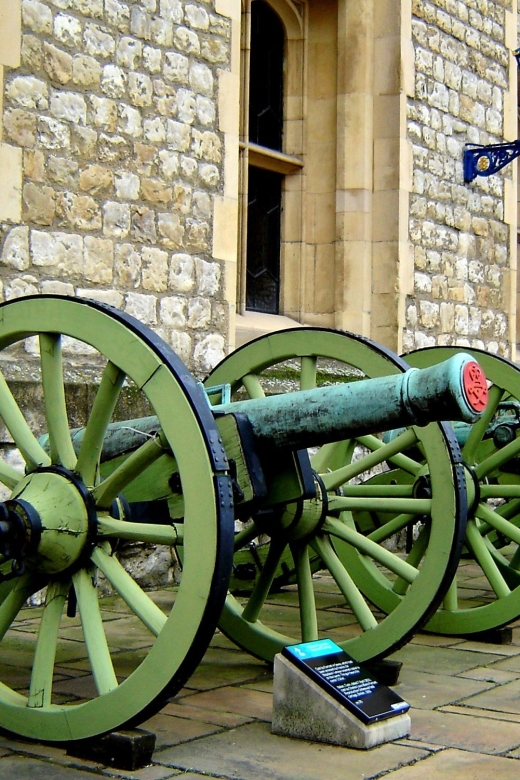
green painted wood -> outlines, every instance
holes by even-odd
[[[68,580],[66,583],[52,582],[47,586],[45,604],[39,630],[31,676],[30,689],[27,703],[29,707],[47,707],[51,704],[51,700],[54,666],[58,639],[58,635],[63,609],[71,584]]]
[[[312,578],[312,571],[309,556],[309,550],[306,543],[297,542],[291,545],[291,549],[294,561],[296,582],[297,582],[299,603],[302,641],[307,642],[313,641],[319,638],[315,599]]]
[[[86,485],[90,487],[96,484],[98,473],[98,465],[107,428],[115,408],[125,376],[124,372],[109,360],[104,371],[84,434],[77,460],[76,471],[82,478]]]
[[[183,525],[179,524],[173,524],[170,526],[139,523],[115,519],[106,515],[99,514],[97,520],[97,529],[99,538],[112,538],[151,544],[161,544],[172,546],[182,544],[183,540]]]
[[[106,636],[104,630],[95,583],[95,570],[82,568],[72,575],[73,582],[83,630],[83,634],[93,676],[98,694],[102,696],[109,693],[117,688],[118,682],[114,670]]]
[[[72,444],[68,420],[64,388],[61,343],[61,334],[41,334],[39,338],[40,349],[43,392],[51,458],[53,464],[61,465],[70,470],[74,470],[77,459]]]
[[[508,464],[518,458],[519,436],[509,445],[496,450],[492,440],[484,438],[501,401],[520,401],[520,372],[518,366],[498,357],[479,350],[467,350],[481,365],[490,383],[488,407],[480,421],[473,425],[462,451],[465,461],[472,467],[479,481],[480,500],[472,508],[472,517],[480,518],[476,524],[472,522],[467,547],[479,554],[476,560],[495,595],[488,603],[473,607],[457,593],[457,581],[451,586],[450,596],[428,624],[429,630],[448,635],[472,634],[500,627],[520,617],[520,585],[512,562],[519,547],[518,527],[520,519],[520,509],[518,476],[508,470]],[[421,368],[446,359],[456,352],[456,348],[435,348],[416,352],[406,357],[408,361]],[[507,556],[501,555],[500,548],[506,546]],[[501,531],[497,537],[497,525]]]
[[[284,538],[271,541],[268,553],[256,584],[244,608],[242,615],[243,620],[249,623],[254,623],[257,619],[268,595],[281,557],[286,544]]]
[[[40,465],[45,466],[49,465],[51,461],[48,455],[41,446],[30,429],[8,386],[2,373],[0,371],[0,416],[11,435],[26,464],[27,468],[31,469]]]
[[[394,462],[394,456],[401,454],[403,449],[407,449],[418,442],[417,434],[414,429],[408,429],[386,445],[373,437],[375,448],[368,454],[361,459],[330,472],[324,473],[322,477],[325,487],[330,491],[335,491],[344,484],[379,465],[386,461]],[[420,470],[420,464],[414,464],[414,469],[417,474]],[[368,444],[365,436],[363,444]]]
[[[129,455],[105,480],[92,489],[92,493],[97,507],[101,509],[108,509],[119,493],[124,493],[125,487],[131,483],[151,465],[161,457],[167,448],[167,439],[159,434],[160,437],[151,439]]]
[[[118,560],[104,548],[99,546],[94,549],[91,557],[93,562],[103,573],[118,593],[126,602],[133,612],[155,636],[159,635],[167,620],[166,616],[125,570]]]
[[[336,500],[335,492],[361,506],[363,497],[375,502],[386,499],[411,501],[415,482],[427,475],[432,484],[432,503],[413,503],[414,511],[426,509],[430,512],[431,529],[421,535],[403,569],[408,579],[402,596],[393,591],[396,580],[395,572],[381,568],[379,539],[363,541],[363,551],[325,531],[316,529],[301,544],[313,549],[314,561],[320,561],[320,549],[326,549],[327,561],[320,564],[334,574],[340,594],[352,600],[359,625],[350,627],[349,636],[341,643],[348,653],[360,661],[382,656],[403,644],[413,631],[428,618],[435,602],[442,599],[448,586],[447,571],[452,571],[465,518],[458,511],[461,498],[454,474],[451,449],[440,426],[430,425],[424,428],[414,427],[392,441],[383,443],[375,429],[368,435],[324,445],[313,454],[311,462],[325,484],[332,502]],[[358,377],[360,372],[369,378],[401,374],[407,367],[391,354],[368,341],[337,332],[307,328],[270,334],[246,345],[225,359],[206,379],[207,386],[229,383],[233,394],[242,393],[264,405],[265,387],[272,393],[272,377],[285,371],[285,361],[291,361],[291,367],[300,363],[300,372],[296,371],[295,386],[309,390],[319,383],[321,361],[333,361]],[[219,623],[221,630],[242,647],[257,656],[270,661],[284,645],[301,641],[301,631],[288,636],[271,624],[269,608],[262,609],[258,591],[251,608],[229,595]],[[293,561],[286,580],[296,582],[299,590],[300,623],[304,632],[314,636],[311,613],[317,618],[308,572]],[[375,531],[368,511],[340,511],[335,521],[357,529],[356,541],[364,535]],[[417,521],[417,514],[396,512],[403,507],[396,504],[379,525],[396,522],[383,535],[385,540],[397,535]],[[385,617],[372,608],[363,591],[365,582],[374,583],[377,596],[382,594],[393,607]],[[259,522],[256,538],[254,526],[240,532],[235,548],[238,556],[241,547],[267,533],[267,529]],[[387,473],[399,475],[395,485],[379,481],[373,474],[374,467],[387,468],[389,461],[393,470]],[[279,545],[284,540],[283,521],[278,529],[272,524],[268,530],[272,544]],[[247,617],[254,613],[254,623],[244,619],[244,609]],[[367,551],[377,553],[377,558],[371,558]],[[299,554],[293,544],[293,557]]]
[[[328,537],[319,534],[312,540],[312,546],[320,557],[336,582],[347,604],[351,608],[357,619],[362,630],[367,631],[373,630],[378,626],[377,621],[361,592],[352,579],[333,548]]]
[[[92,551],[81,543],[66,554],[75,561],[59,577],[65,583],[72,576],[84,632],[83,641],[77,640],[78,654],[87,656],[99,695],[63,705],[54,695],[50,682],[54,668],[51,656],[56,633],[56,659],[71,642],[62,639],[66,616],[59,621],[59,600],[53,598],[45,609],[33,612],[35,648],[38,636],[42,637],[34,660],[32,689],[29,698],[12,689],[7,669],[2,669],[0,685],[0,725],[11,732],[33,739],[59,742],[92,737],[121,727],[129,721],[149,716],[184,683],[206,649],[220,608],[215,606],[214,586],[226,581],[222,561],[227,541],[219,526],[219,517],[230,523],[229,513],[217,504],[215,466],[207,431],[200,423],[203,418],[216,441],[218,433],[204,404],[203,397],[186,370],[147,329],[107,308],[84,300],[44,296],[14,300],[0,307],[0,349],[35,335],[50,349],[56,347],[60,333],[93,347],[107,368],[82,439],[78,469],[92,487],[98,478],[105,433],[112,422],[111,413],[122,376],[142,389],[160,425],[172,457],[164,454],[150,466],[146,457],[140,463],[141,472],[130,463],[112,479],[105,491],[132,478],[125,491],[137,490],[137,501],[143,497],[138,485],[146,487],[145,502],[159,490],[175,503],[177,499],[166,483],[174,470],[182,481],[182,510],[183,572],[173,611],[161,618],[148,596],[140,591],[137,598],[132,578],[118,570],[115,576],[98,548],[111,543],[96,531],[97,515],[90,506],[88,524]],[[81,516],[86,506],[71,474],[71,488],[65,486],[68,477],[45,476],[34,471],[36,462],[50,463],[50,459],[14,406],[10,392],[0,381],[0,412],[15,419],[12,427],[26,452],[27,476],[0,463],[0,479],[37,507],[43,515],[56,518],[50,532],[54,537],[52,543],[43,541],[26,565],[32,569],[19,579],[0,585],[0,655],[3,638],[31,594],[54,580],[48,570],[57,568],[67,538],[83,533]],[[146,617],[157,634],[143,662],[118,685],[117,658],[120,647],[112,647],[98,600],[97,569],[89,555],[101,563],[139,614],[145,602]],[[49,412],[53,458],[67,461],[61,430],[64,419],[63,407],[43,397]],[[173,530],[143,523],[134,526],[132,540],[173,543]],[[45,383],[41,394],[61,393],[59,359],[43,356]],[[128,524],[114,522],[108,531],[116,541],[127,536]],[[128,453],[106,470],[116,472],[128,457]],[[153,484],[157,473],[162,473],[160,486]],[[140,615],[128,616],[140,625]],[[9,562],[2,564],[2,571],[10,570]],[[105,511],[98,516],[109,524]],[[223,493],[222,501],[226,507],[227,493]]]
[[[323,525],[323,530],[331,535],[340,539],[358,550],[361,554],[370,556],[375,561],[388,569],[398,576],[410,583],[414,582],[419,573],[417,569],[404,561],[398,556],[347,525],[347,524],[333,518],[329,517]]]

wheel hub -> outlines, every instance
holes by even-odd
[[[316,488],[316,493],[314,497],[310,499],[301,500],[287,505],[280,519],[281,526],[284,534],[288,541],[296,541],[313,535],[325,520],[328,506],[327,493],[322,481],[318,475],[314,473],[314,480]]]
[[[57,467],[37,470],[21,480],[6,505],[9,514],[5,531],[10,537],[10,557],[20,561],[24,557],[26,566],[37,573],[55,574],[62,572],[74,565],[83,553],[95,515],[93,504],[86,488],[81,481],[65,469]]]

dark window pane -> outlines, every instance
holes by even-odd
[[[249,135],[250,141],[276,150],[282,150],[283,122],[283,72],[284,50],[284,28],[279,18],[264,0],[254,0],[251,6],[251,37]]]
[[[266,170],[250,167],[249,172],[248,197],[247,262],[246,308],[255,311],[278,314],[279,308],[280,264],[280,226],[282,183],[282,175]]]

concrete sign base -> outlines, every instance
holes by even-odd
[[[276,655],[274,663],[274,688],[272,733],[291,737],[361,749],[368,749],[381,744],[405,737],[410,733],[411,721],[409,714],[401,714],[370,725],[364,724],[317,684],[281,655]]]

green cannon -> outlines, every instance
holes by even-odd
[[[45,434],[24,416],[5,380],[0,376],[0,416],[21,456],[23,469],[6,459],[0,460],[0,480],[6,491],[0,510],[0,653],[3,677],[0,687],[0,726],[17,734],[50,741],[83,739],[144,720],[185,684],[201,660],[216,627],[253,654],[268,661],[286,644],[331,635],[360,662],[380,658],[402,645],[440,606],[453,579],[465,536],[467,487],[464,468],[452,429],[438,419],[462,420],[478,426],[485,415],[486,382],[474,358],[462,355],[422,371],[410,370],[403,360],[366,339],[330,331],[298,329],[256,341],[225,359],[207,378],[205,393],[180,360],[154,333],[130,317],[92,301],[36,295],[0,306],[0,348],[13,360],[29,338],[37,337],[38,355],[30,366],[42,392]],[[118,549],[129,541],[176,549],[182,572],[166,603],[143,589],[119,561]],[[99,380],[85,427],[71,431],[64,385],[68,370],[80,371],[84,364],[97,366]],[[247,597],[226,595],[234,558],[260,539],[268,551]],[[111,601],[99,599],[109,589],[128,612],[128,627],[138,638],[136,653],[122,654],[111,634]],[[295,620],[280,622],[270,594],[281,564],[289,555],[296,585],[287,592]],[[297,392],[267,398],[262,375],[283,364],[286,374],[296,375]],[[121,389],[130,388],[147,402],[150,414],[144,418],[116,420]],[[59,679],[64,672],[82,679],[77,696],[60,694]],[[321,381],[321,359],[338,369],[337,382]],[[411,528],[415,541],[407,555],[399,544]],[[403,426],[404,431],[385,444],[382,432]],[[348,629],[341,638],[336,630],[349,610]],[[324,625],[318,614],[321,603],[329,605]],[[31,612],[23,609],[28,600],[42,602]],[[391,518],[372,527],[372,516]],[[321,571],[312,577],[316,559]]]

